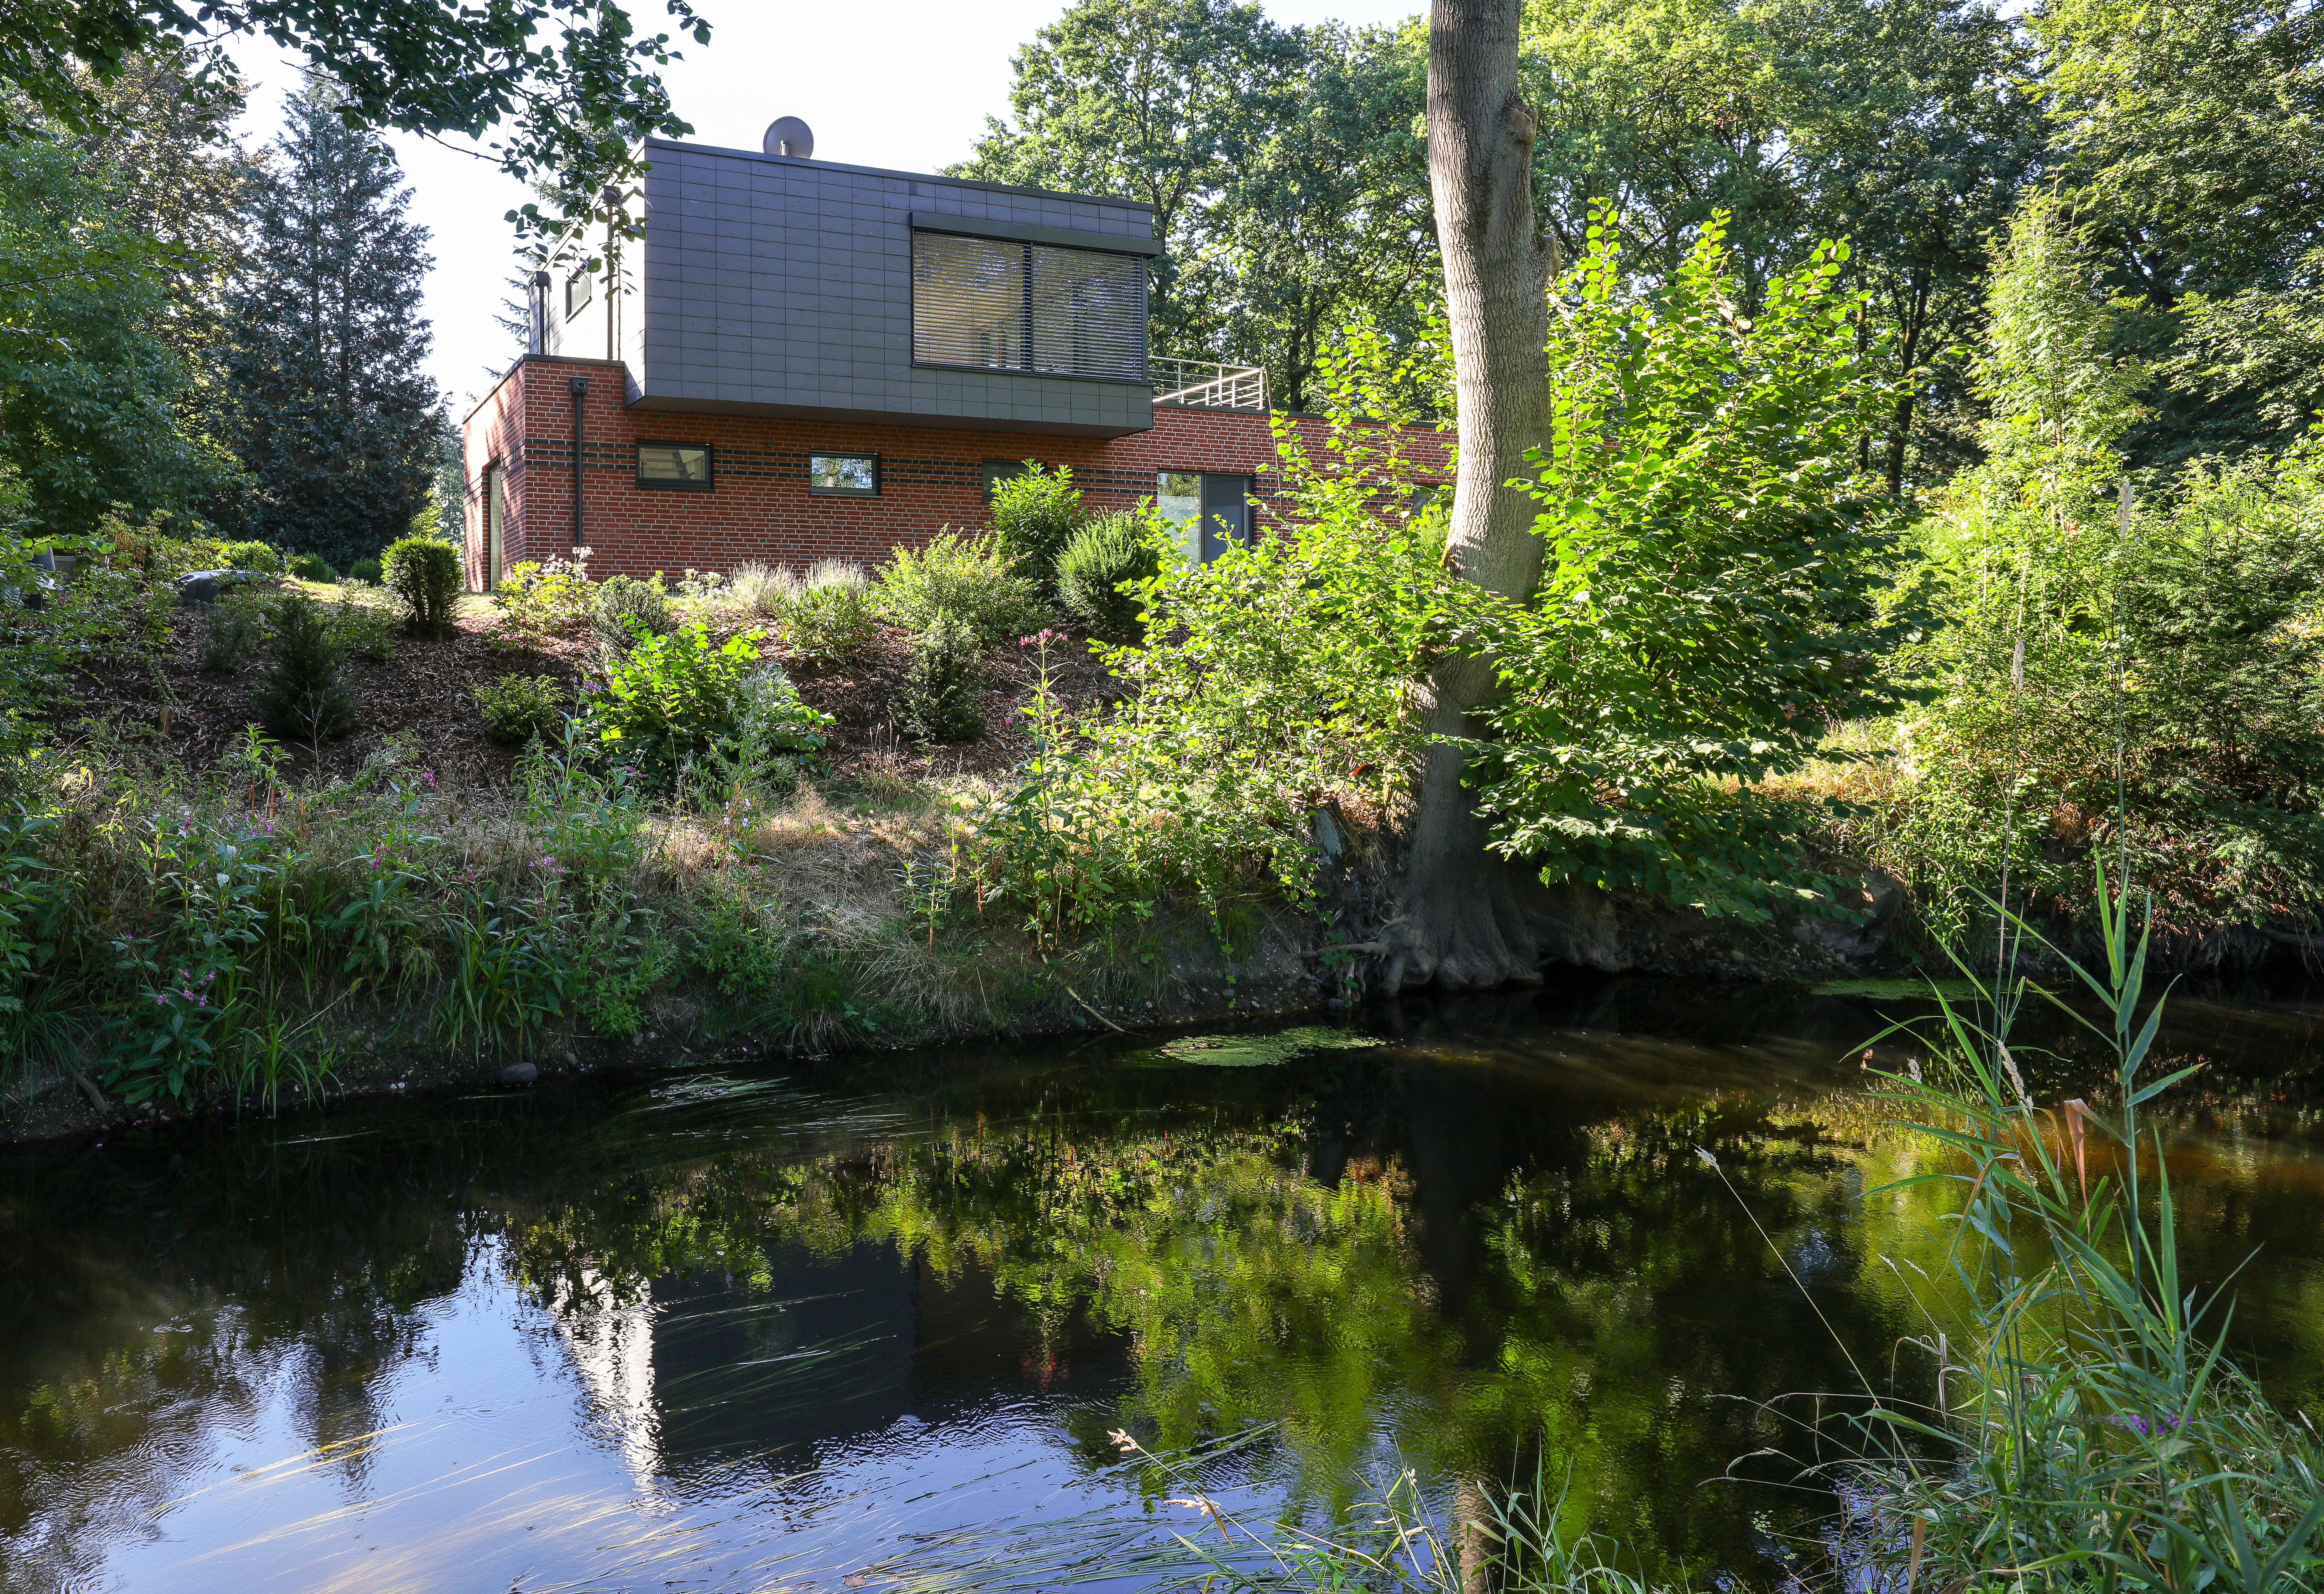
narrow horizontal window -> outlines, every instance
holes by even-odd
[[[713,486],[713,458],[709,445],[641,441],[637,446],[637,487],[668,490],[710,491]]]
[[[1001,484],[1027,473],[1029,468],[1024,460],[987,460],[982,466],[984,501],[990,506],[995,492]]]
[[[1143,257],[989,238],[917,232],[913,236],[914,360],[920,364],[1010,370],[1093,379],[1144,383],[1148,374],[1148,284]]]
[[[809,486],[812,493],[839,496],[876,496],[879,491],[878,457],[872,455],[843,454],[817,454],[810,456]]]
[[[575,315],[590,303],[594,296],[594,277],[586,269],[574,273],[567,280],[566,285],[566,314],[569,318]]]

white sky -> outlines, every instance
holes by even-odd
[[[1012,53],[1065,9],[1064,0],[857,0],[857,4],[769,4],[767,0],[698,0],[715,30],[708,48],[692,45],[666,73],[678,115],[695,124],[694,140],[755,151],[767,124],[783,114],[802,116],[814,129],[818,159],[925,172],[965,157],[988,116],[1006,114]],[[436,336],[430,371],[453,399],[456,418],[514,351],[491,319],[512,267],[513,231],[502,217],[530,196],[485,162],[424,139],[390,135],[414,193],[413,218],[430,231],[434,260],[425,302]],[[235,54],[254,90],[240,134],[252,145],[271,142],[281,127],[284,95],[297,85],[300,62],[263,39],[242,39]],[[1335,18],[1357,23],[1397,21],[1425,9],[1425,0],[1268,0],[1268,14],[1286,25]],[[641,29],[659,26],[655,0],[633,0],[630,9]]]

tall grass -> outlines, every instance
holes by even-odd
[[[2008,1038],[2008,1012],[2027,988],[1994,990],[1984,1019],[1945,1004],[1933,1035],[1938,1066],[1888,1081],[1904,1117],[1944,1151],[1949,1166],[1900,1182],[1942,1184],[1960,1197],[1947,1263],[1973,1315],[1966,1325],[1932,1316],[1929,1348],[1940,1356],[1939,1395],[1931,1409],[1892,1403],[1863,1419],[1868,1457],[1844,1466],[1840,1490],[1852,1506],[1847,1541],[1875,1588],[1894,1589],[2298,1591],[2324,1582],[2324,1446],[2306,1421],[2277,1411],[2222,1348],[2232,1313],[2223,1284],[2207,1293],[2182,1276],[2161,1135],[2143,1124],[2141,1109],[2194,1070],[2145,1078],[2163,1004],[2144,994],[2151,923],[2133,941],[2127,904],[2108,895],[2102,869],[2097,894],[2107,966],[2103,977],[2068,962],[2098,1012],[2057,1004],[2107,1043],[2116,1061],[2107,1100],[2036,1106]]]

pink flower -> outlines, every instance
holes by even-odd
[[[437,777],[432,770],[421,770],[419,776],[425,789],[432,792],[437,789]]]

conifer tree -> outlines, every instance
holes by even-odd
[[[346,124],[335,89],[318,80],[290,107],[288,127],[248,204],[252,236],[247,264],[228,295],[229,373],[236,401],[234,443],[254,484],[242,526],[246,534],[321,555],[337,566],[369,556],[401,535],[427,498],[447,425],[436,385],[420,368],[432,338],[420,307],[428,233],[406,218],[410,199],[392,154],[376,136]]]

